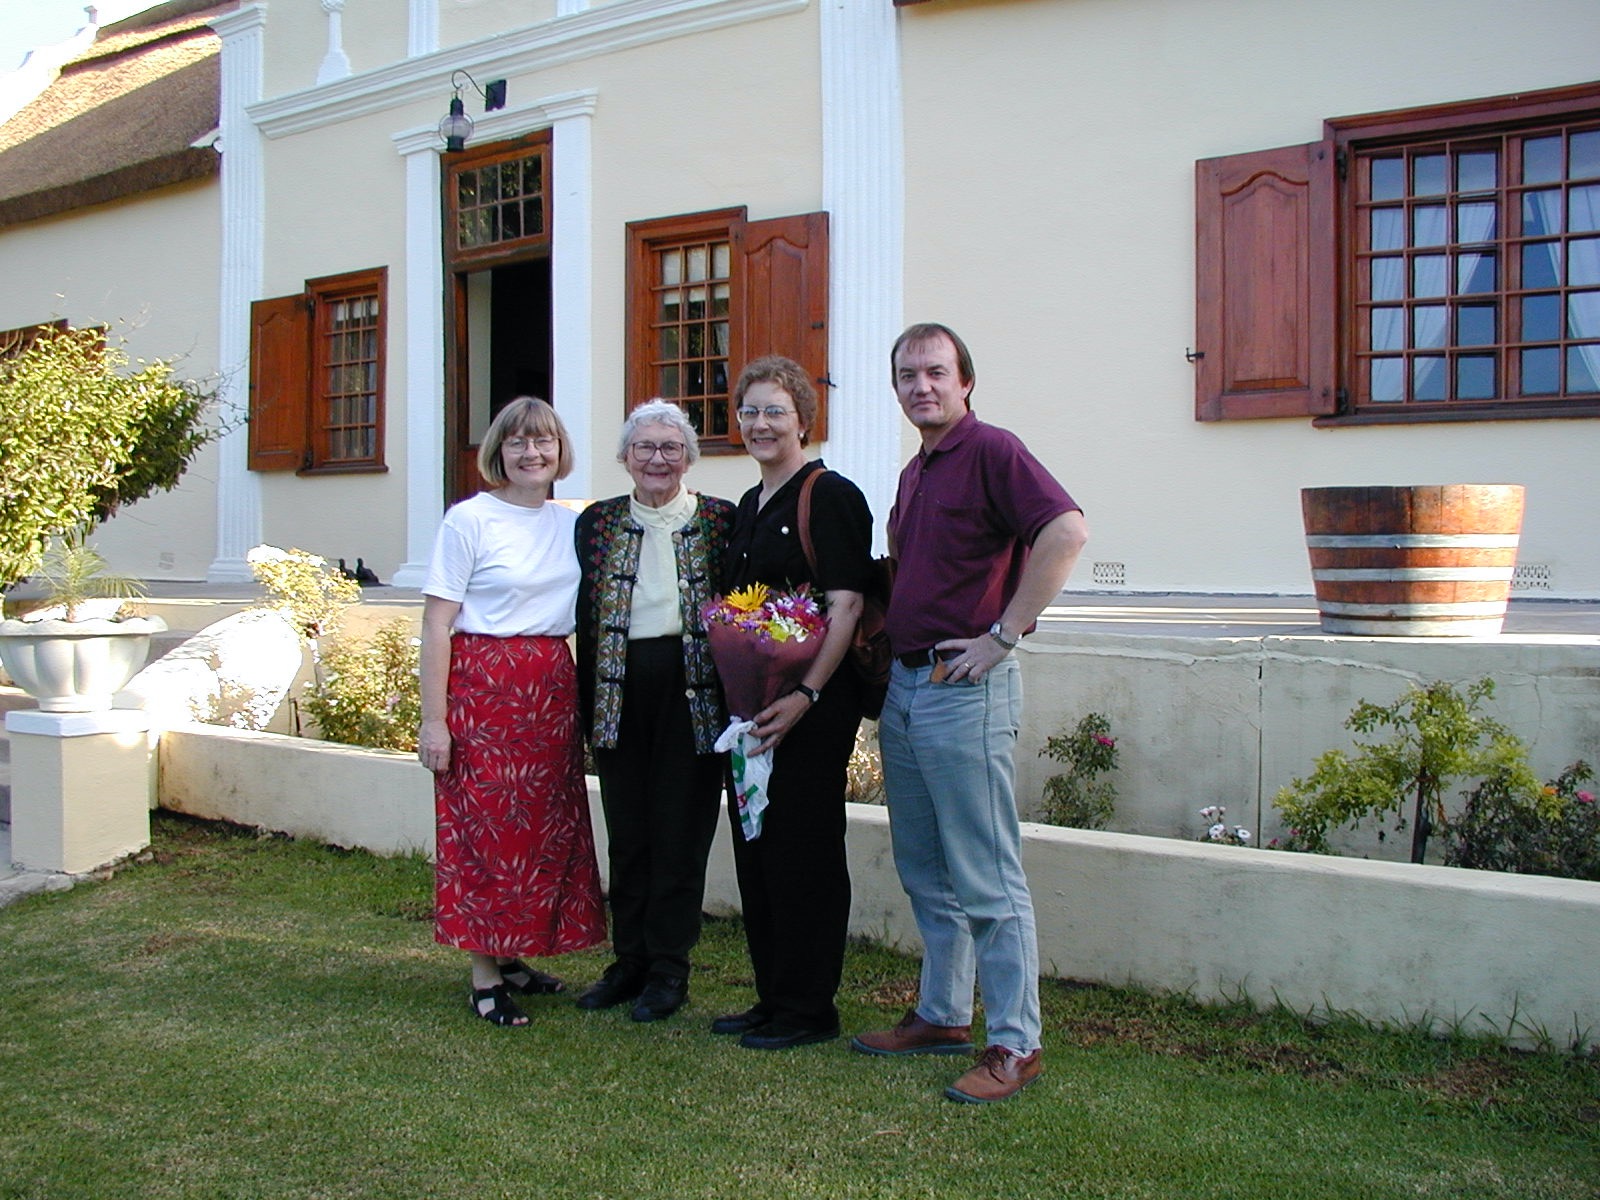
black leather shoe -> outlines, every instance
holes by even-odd
[[[578,1007],[588,1010],[597,1010],[611,1008],[638,998],[645,988],[645,973],[628,964],[614,963],[602,975],[600,979],[583,991],[577,999]]]
[[[774,1021],[763,1025],[743,1035],[739,1044],[744,1048],[764,1050],[780,1050],[833,1040],[840,1036],[840,1029],[836,1026],[825,1028],[795,1026]]]
[[[743,1035],[766,1025],[771,1021],[766,1013],[754,1007],[743,1012],[722,1015],[714,1019],[710,1026],[710,1032],[717,1035]]]
[[[688,980],[659,974],[651,974],[647,978],[644,988],[630,1015],[634,1022],[650,1022],[670,1017],[684,1005],[688,997]]]

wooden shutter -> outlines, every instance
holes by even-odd
[[[1335,411],[1335,307],[1334,150],[1330,141],[1205,160],[1197,162],[1197,349],[1204,354],[1197,364],[1196,419],[1200,421],[1331,414]]]
[[[253,302],[251,309],[251,330],[248,427],[249,469],[260,471],[291,470],[304,466],[308,450],[311,321],[311,307],[303,293]]]
[[[825,211],[740,224],[733,230],[733,250],[743,277],[735,285],[736,298],[742,298],[739,336],[733,347],[738,366],[764,354],[782,354],[801,364],[815,381],[819,399],[817,420],[809,435],[812,443],[825,438],[828,391],[828,218]]]

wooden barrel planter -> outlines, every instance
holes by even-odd
[[[1517,552],[1525,492],[1521,485],[1464,485],[1305,488],[1301,494],[1307,542],[1322,631],[1326,633],[1391,636],[1477,636],[1498,634],[1502,629]]]

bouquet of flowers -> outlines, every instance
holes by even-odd
[[[755,716],[800,682],[819,650],[829,624],[813,594],[804,586],[787,593],[774,593],[759,583],[708,603],[703,610],[711,652],[721,679],[731,719],[717,743],[717,749],[730,752],[742,830],[747,842],[759,836],[772,765],[770,752],[749,753],[761,740],[753,735]]]

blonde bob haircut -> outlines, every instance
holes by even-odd
[[[496,487],[505,485],[507,481],[501,454],[505,441],[516,436],[531,438],[553,436],[559,439],[559,455],[556,479],[564,479],[572,473],[575,463],[570,437],[562,421],[553,408],[544,400],[529,396],[521,396],[510,401],[493,420],[480,446],[477,466],[484,479]]]

